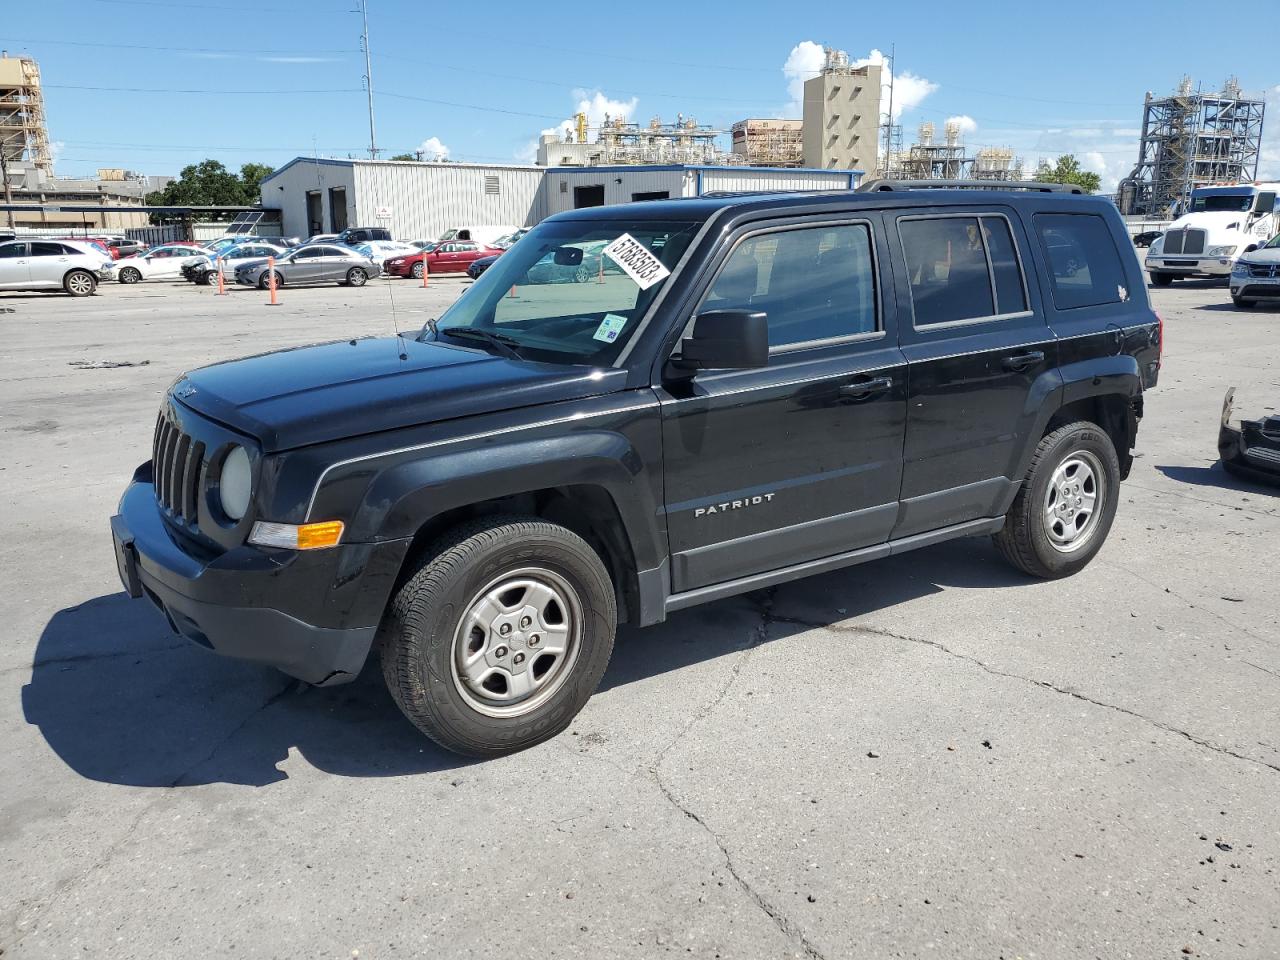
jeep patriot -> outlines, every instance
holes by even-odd
[[[540,222],[420,335],[332,342],[213,365],[181,376],[166,394],[155,428],[152,459],[138,468],[111,522],[119,570],[129,595],[151,599],[176,632],[219,653],[271,665],[315,685],[351,681],[376,647],[392,697],[421,731],[448,749],[483,757],[528,747],[564,730],[604,676],[618,623],[646,626],[693,605],[963,536],[990,535],[1007,561],[1030,576],[1055,578],[1079,571],[1104,545],[1129,468],[1144,397],[1159,375],[1162,330],[1119,215],[1111,202],[1040,184],[1023,189],[921,189],[882,180],[859,192],[724,195],[576,210]]]

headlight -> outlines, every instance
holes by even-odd
[[[1234,277],[1247,277],[1249,272],[1249,267],[1247,263],[1242,261],[1236,261],[1232,268],[1231,275]]]
[[[1211,257],[1227,257],[1232,256],[1237,248],[1235,245],[1223,245],[1221,246],[1213,246],[1208,249],[1207,255]]]
[[[249,455],[243,447],[235,445],[223,460],[218,482],[218,489],[221,508],[227,518],[237,522],[243,518],[248,511],[252,490],[252,471]]]

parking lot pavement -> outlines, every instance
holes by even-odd
[[[1165,367],[1140,430],[1139,452],[1107,547],[1078,577],[1034,582],[1004,567],[987,540],[960,541],[677,614],[656,629],[622,632],[603,687],[564,736],[513,757],[477,764],[439,752],[399,716],[373,669],[347,688],[304,689],[256,666],[219,659],[171,635],[151,607],[122,597],[106,523],[135,465],[145,459],[162,390],[185,368],[250,352],[394,329],[415,329],[459,294],[466,281],[435,279],[426,291],[406,280],[353,289],[285,289],[276,308],[259,292],[170,285],[108,286],[94,299],[0,294],[0,502],[3,506],[0,687],[0,947],[8,957],[310,956],[697,957],[1274,957],[1280,955],[1280,624],[1275,586],[1280,542],[1280,491],[1233,480],[1215,466],[1217,418],[1227,385],[1255,385],[1280,405],[1280,308],[1234,311],[1222,285],[1192,283],[1152,292],[1166,323]]]

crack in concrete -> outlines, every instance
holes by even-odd
[[[859,633],[902,641],[929,647],[961,660],[971,663],[990,675],[1016,680],[1137,719],[1164,731],[1181,737],[1208,750],[1280,773],[1280,766],[1242,754],[1164,722],[1125,707],[1098,700],[1078,691],[1057,685],[1050,681],[1039,680],[1016,673],[1000,670],[971,655],[956,651],[940,642],[896,633],[884,629],[859,625],[841,626],[814,622],[801,619],[775,616],[773,622],[788,623],[812,629],[827,629],[834,632]]]
[[[0,675],[30,670],[31,672],[49,666],[134,656],[142,657],[147,655],[191,647],[191,643],[185,639],[171,645],[139,649],[100,653],[90,653],[46,658],[24,666],[0,668]]]
[[[29,927],[23,931],[23,908],[21,904],[16,908],[7,924],[17,936],[6,943],[0,943],[0,955],[15,950],[36,928],[39,916],[57,904],[66,892],[109,864],[131,838],[143,820],[154,808],[174,795],[173,790],[195,771],[208,762],[231,740],[235,737],[256,717],[279,701],[302,682],[290,679],[286,685],[253,710],[231,731],[214,745],[207,755],[189,766],[164,788],[158,796],[142,806],[123,833],[107,847],[105,851],[85,869],[56,883],[53,890],[41,902],[29,904]]]

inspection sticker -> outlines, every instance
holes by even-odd
[[[602,321],[593,335],[594,339],[610,343],[614,342],[624,328],[627,321],[625,317],[611,313],[606,313]]]
[[[668,276],[670,272],[654,254],[628,233],[624,233],[604,248],[603,253],[622,268],[639,286],[642,290],[646,290]]]

